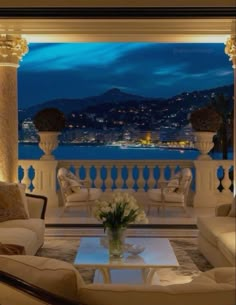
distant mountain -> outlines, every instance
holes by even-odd
[[[80,99],[71,99],[67,98],[61,99],[55,99],[21,110],[19,114],[21,120],[22,120],[28,117],[32,117],[39,111],[44,108],[53,107],[60,109],[66,115],[74,111],[79,111],[83,110],[89,106],[97,105],[105,103],[116,103],[128,101],[139,101],[149,99],[149,100],[152,98],[144,98],[146,97],[126,93],[117,88],[113,88],[97,96],[93,96]]]
[[[159,102],[159,108],[165,107],[172,108],[172,111],[177,111],[181,107],[185,107],[187,108],[191,106],[196,107],[200,107],[208,103],[210,98],[215,94],[221,93],[232,98],[234,89],[233,85],[224,86],[198,91],[188,92],[184,92],[180,94],[167,99],[159,98],[149,98],[141,96],[131,94],[124,92],[117,88],[113,88],[107,91],[100,95],[77,99],[71,99],[67,98],[51,100],[19,111],[19,121],[21,121],[28,117],[32,117],[40,110],[44,108],[53,107],[60,109],[66,116],[73,112],[77,112],[87,110],[85,109],[92,106],[96,107],[97,105],[108,104],[116,105],[118,103],[125,103],[132,102],[132,104],[136,102],[138,103],[143,102]]]

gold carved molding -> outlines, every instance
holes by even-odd
[[[0,66],[10,66],[17,67],[19,66],[19,62],[22,58],[28,51],[28,47],[26,39],[23,38],[19,35],[0,34]]]
[[[236,68],[236,36],[231,36],[231,37],[227,39],[225,49],[225,53],[229,56],[229,60],[232,61],[232,66],[235,70]]]

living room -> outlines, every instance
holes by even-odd
[[[235,196],[233,201],[233,193],[235,182],[231,175],[218,176],[216,170],[220,167],[226,172],[233,172],[235,177],[235,148],[233,160],[183,160],[179,162],[159,161],[159,185],[178,173],[178,169],[190,168],[194,181],[189,190],[188,204],[177,207],[163,205],[163,190],[166,186],[160,188],[161,200],[151,201],[153,205],[149,205],[150,194],[142,190],[146,185],[153,185],[158,179],[150,175],[150,179],[128,175],[128,179],[123,180],[120,175],[115,181],[110,175],[105,179],[92,176],[93,185],[105,185],[110,190],[103,193],[102,202],[117,196],[142,203],[150,224],[131,225],[126,231],[124,253],[110,264],[109,257],[109,243],[105,238],[102,222],[86,214],[91,210],[71,206],[64,210],[60,189],[55,187],[58,182],[57,173],[60,168],[72,169],[71,173],[77,176],[81,168],[90,169],[91,162],[85,160],[72,162],[63,160],[18,160],[16,133],[17,127],[16,120],[11,109],[15,109],[17,88],[16,77],[16,61],[13,54],[11,67],[2,64],[0,72],[4,79],[5,89],[0,91],[4,101],[11,101],[7,111],[5,102],[0,107],[11,123],[6,128],[2,126],[0,140],[2,144],[1,181],[15,182],[19,165],[26,173],[33,166],[35,173],[33,184],[33,191],[26,201],[24,196],[17,198],[29,208],[25,219],[1,221],[0,244],[15,244],[23,247],[15,249],[3,247],[6,251],[19,251],[20,255],[4,255],[0,257],[1,276],[0,289],[0,303],[6,304],[116,304],[133,302],[137,304],[210,304],[235,305]],[[29,42],[110,41],[207,42],[225,42],[229,37],[229,46],[235,44],[235,6],[233,1],[211,3],[178,1],[178,5],[172,1],[168,2],[165,7],[158,3],[137,1],[131,7],[121,1],[112,4],[102,1],[88,7],[84,1],[53,5],[43,1],[33,4],[23,0],[21,5],[13,2],[11,6],[3,1],[0,20],[2,40],[12,38],[9,33],[20,40],[19,33]],[[147,163],[131,161],[127,166],[129,171],[133,170],[143,171]],[[21,182],[28,186],[32,185],[32,175],[23,175]],[[228,55],[232,62],[235,77],[235,56],[231,48]],[[129,188],[136,183],[142,191],[134,192]],[[100,171],[104,161],[92,164]],[[115,162],[120,174],[123,163]],[[148,162],[148,168],[156,167],[156,162]],[[118,196],[112,186],[114,181],[117,183]],[[26,46],[22,40],[21,52],[26,51]],[[118,189],[126,182],[125,192]],[[107,169],[113,168],[114,164],[107,162]],[[5,187],[1,186],[3,195],[7,193]],[[105,256],[108,261],[101,263]]]

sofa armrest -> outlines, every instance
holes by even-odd
[[[44,219],[47,205],[47,197],[40,195],[36,195],[27,193],[26,195],[28,204],[29,213],[31,218],[39,218]]]
[[[215,215],[218,216],[227,216],[230,211],[232,204],[224,204],[216,206],[215,211]]]
[[[80,303],[64,298],[53,293],[45,290],[23,280],[15,276],[1,270],[0,271],[0,292],[1,290],[0,300],[1,304],[27,304],[44,305],[48,304],[53,305],[80,305]]]

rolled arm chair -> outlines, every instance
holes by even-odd
[[[158,213],[160,208],[164,209],[168,207],[180,207],[185,209],[187,205],[188,197],[191,184],[192,180],[192,173],[190,168],[184,168],[171,179],[169,181],[165,181],[160,183],[161,187],[154,189],[149,189],[147,193],[150,201],[149,200],[148,214],[150,211],[150,207],[155,205],[158,209]]]
[[[66,208],[75,207],[86,209],[88,216],[91,216],[92,210],[93,205],[95,200],[99,199],[102,193],[101,189],[95,188],[91,188],[89,185],[89,181],[78,179],[80,178],[72,173],[72,172],[65,168],[59,168],[57,175],[59,185],[64,208],[64,212]]]

